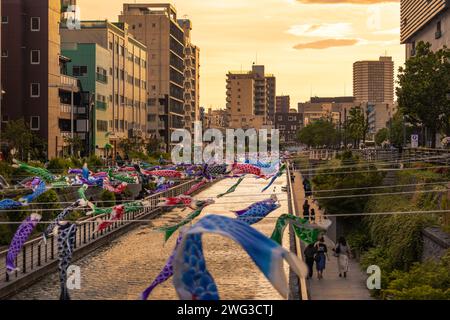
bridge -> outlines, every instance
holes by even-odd
[[[71,290],[72,299],[94,300],[101,299],[138,299],[140,294],[159,273],[174,248],[176,237],[163,244],[163,234],[157,229],[162,226],[177,223],[189,214],[189,210],[175,209],[169,212],[164,212],[156,205],[162,198],[179,195],[188,190],[196,181],[188,181],[163,193],[149,197],[150,206],[138,212],[128,214],[123,221],[116,222],[106,230],[98,235],[93,234],[92,218],[80,223],[78,230],[73,265],[81,267],[81,290]],[[282,298],[242,249],[234,242],[225,238],[211,235],[205,235],[205,251],[208,267],[216,280],[222,299],[237,299],[274,300]],[[45,245],[38,238],[27,243],[17,260],[18,271],[12,275],[7,275],[4,264],[0,265],[0,274],[4,275],[0,280],[0,297],[12,299],[59,299],[59,279],[57,271],[57,252],[55,239],[51,237]],[[289,170],[265,193],[260,192],[268,181],[249,177],[244,179],[237,192],[216,200],[216,203],[206,208],[201,215],[214,214],[234,217],[233,210],[240,210],[255,202],[268,198],[272,194],[276,194],[281,204],[280,208],[273,212],[265,219],[253,227],[270,237],[278,217],[284,213],[300,214],[299,205],[304,198],[299,175],[293,184],[290,177],[298,174]],[[345,282],[329,281],[325,280],[318,287],[315,280],[299,279],[285,264],[285,273],[289,277],[290,287],[289,299],[296,300],[349,298],[350,299],[370,299],[364,282],[364,278],[355,262],[355,279]],[[195,197],[199,199],[213,198],[227,190],[236,182],[232,179],[223,179],[203,188]],[[149,299],[177,299],[176,293],[170,280],[153,291]],[[292,228],[283,239],[283,247],[297,254],[302,260],[303,246],[294,235]],[[351,282],[354,289],[348,294],[347,286]],[[6,252],[0,252],[1,261],[5,261]],[[320,294],[331,290],[332,294],[326,297]],[[330,279],[338,276],[329,270]]]

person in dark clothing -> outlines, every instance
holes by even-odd
[[[310,206],[308,202],[308,200],[305,200],[303,207],[303,214],[304,218],[309,220],[310,214]]]
[[[311,279],[313,276],[314,259],[317,251],[316,250],[315,246],[312,244],[310,244],[305,248],[304,253],[305,257],[305,261],[308,267],[308,275],[307,279]]]
[[[312,222],[315,222],[315,215],[316,217],[315,209],[311,209],[310,213],[310,217]]]
[[[323,279],[323,272],[326,266],[326,262],[327,258],[329,261],[327,247],[325,243],[324,237],[321,237],[315,246],[316,252],[317,250],[315,257],[316,267],[318,274],[318,278],[319,280]]]

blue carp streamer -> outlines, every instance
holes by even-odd
[[[239,243],[274,287],[283,297],[287,298],[289,290],[283,267],[283,260],[287,261],[297,275],[303,277],[306,273],[307,268],[297,257],[255,229],[240,221],[222,216],[210,215],[201,219],[192,227],[186,231],[175,257],[174,266],[174,285],[180,299],[185,300],[216,300],[220,298],[214,279],[207,269],[202,244],[202,233],[220,234]]]

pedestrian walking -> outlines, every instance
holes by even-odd
[[[315,222],[315,217],[316,215],[314,207],[312,210],[311,208],[310,214],[310,218],[311,222]]]
[[[308,274],[307,279],[311,279],[313,276],[313,271],[315,258],[316,250],[314,244],[310,244],[305,248],[304,253],[305,257],[305,261],[308,267]]]
[[[310,212],[310,206],[308,200],[305,200],[303,207],[303,216],[304,218],[309,220]]]
[[[336,246],[333,250],[338,260],[338,263],[339,277],[343,277],[346,278],[348,273],[349,265],[350,248],[345,238],[341,236]]]
[[[323,271],[325,270],[326,266],[326,260],[329,259],[328,256],[328,251],[327,247],[325,243],[324,237],[321,237],[315,246],[316,252],[315,257],[316,267],[318,274],[318,278],[319,280],[323,279]]]

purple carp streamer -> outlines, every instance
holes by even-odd
[[[163,283],[172,277],[173,273],[173,264],[179,245],[181,242],[183,236],[181,232],[177,240],[176,245],[171,255],[167,261],[166,264],[161,272],[148,288],[144,290],[144,291],[141,295],[141,300],[147,300],[153,290],[159,285]]]
[[[7,254],[6,263],[6,267],[8,274],[18,270],[15,265],[15,261],[17,257],[23,246],[30,236],[41,219],[41,215],[33,213],[29,217],[24,220],[17,230],[12,240]]]
[[[216,300],[220,299],[217,287],[213,278],[207,269],[202,244],[202,234],[207,233],[218,234],[229,238],[240,244],[274,287],[283,297],[287,298],[289,290],[287,281],[283,266],[283,260],[286,260],[298,276],[304,277],[307,272],[306,266],[293,254],[255,229],[240,221],[222,216],[210,215],[203,218],[185,232],[176,254],[174,264],[174,285],[180,299],[185,300]]]

